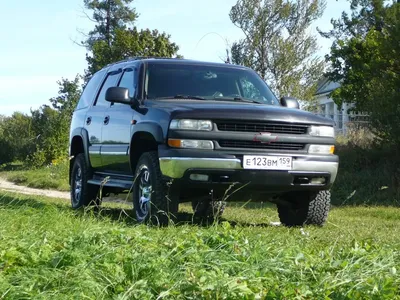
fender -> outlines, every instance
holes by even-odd
[[[74,137],[78,136],[82,138],[84,151],[84,155],[88,165],[90,165],[89,152],[89,141],[88,134],[87,130],[81,127],[77,127],[71,132],[70,136],[69,155],[70,157],[71,155],[71,143]]]
[[[155,122],[145,121],[132,126],[131,139],[132,141],[132,137],[138,132],[145,132],[149,133],[153,136],[157,143],[158,144],[164,144],[165,140],[163,130],[161,126],[157,123]],[[131,144],[130,147],[132,146]]]

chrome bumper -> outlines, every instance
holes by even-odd
[[[163,157],[159,159],[161,172],[164,175],[175,179],[182,178],[187,169],[199,169],[244,170],[240,159],[230,159],[208,158],[171,157]],[[336,162],[313,161],[293,160],[293,167],[291,171],[306,172],[327,172],[331,174],[330,183],[334,182],[336,178],[338,170],[338,163]],[[264,170],[256,170],[262,172]]]

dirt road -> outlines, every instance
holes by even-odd
[[[63,192],[54,190],[50,190],[31,188],[23,186],[20,186],[8,181],[3,178],[0,178],[0,190],[14,192],[31,195],[38,195],[69,200],[70,196],[69,192]]]

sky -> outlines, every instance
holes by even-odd
[[[10,1],[2,0],[0,14],[0,35],[1,39],[0,56],[0,115],[11,115],[15,110],[27,113],[43,104],[48,104],[50,98],[56,96],[58,91],[57,81],[63,78],[73,79],[78,74],[82,74],[87,65],[85,58],[86,49],[76,44],[84,38],[81,32],[88,32],[95,25],[86,18],[83,12],[83,0],[46,0],[34,1],[30,0]],[[135,25],[139,28],[157,29],[171,35],[171,40],[180,46],[179,54],[187,58],[205,61],[220,62],[225,55],[226,45],[243,37],[241,30],[234,26],[229,18],[229,11],[237,0],[134,0],[133,4],[140,16]],[[339,18],[342,11],[349,7],[345,0],[327,0],[327,5],[323,17],[316,21],[311,31],[316,34],[316,27],[326,30],[331,28],[330,20]],[[319,55],[323,56],[328,53],[331,42],[319,37],[320,50]]]

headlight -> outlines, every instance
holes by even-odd
[[[212,122],[208,120],[200,120],[184,119],[176,120],[176,119],[171,121],[170,125],[170,129],[187,130],[207,131],[211,131],[212,129]]]
[[[332,145],[310,145],[309,148],[308,153],[311,154],[334,154],[335,147]]]
[[[171,147],[179,148],[194,149],[214,149],[214,145],[212,141],[206,140],[199,140],[173,139],[169,139],[167,144]]]
[[[335,137],[335,135],[334,128],[329,126],[311,126],[310,131],[310,135],[314,136],[329,137]]]

